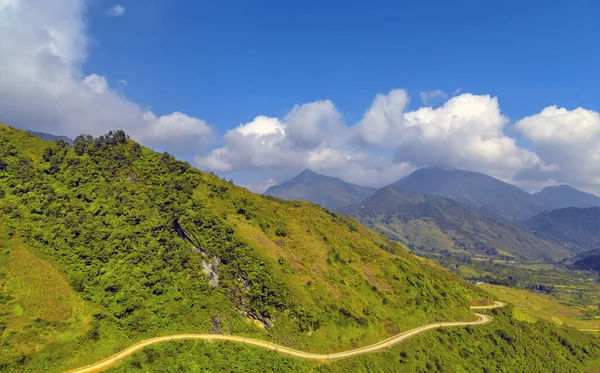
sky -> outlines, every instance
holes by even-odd
[[[288,1],[46,0],[0,0],[0,122],[17,127],[73,137],[85,132],[97,136],[113,129],[123,129],[134,139],[155,150],[169,152],[203,170],[216,173],[257,192],[284,181],[306,168],[362,185],[384,186],[423,166],[465,169],[486,173],[534,192],[548,185],[566,184],[600,194],[600,73],[600,2],[595,0],[563,1],[441,1]]]

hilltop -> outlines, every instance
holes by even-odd
[[[509,223],[495,220],[474,210],[469,209],[452,199],[446,197],[420,194],[415,192],[402,190],[393,184],[383,188],[364,201],[356,205],[342,209],[341,212],[354,217],[362,223],[383,233],[398,241],[407,243],[420,255],[436,256],[448,252],[459,252],[475,255],[508,259],[518,258],[523,260],[548,260],[553,257],[569,255],[569,251],[561,246],[544,240],[527,231]]]
[[[340,179],[320,174],[308,169],[306,169],[291,180],[282,184],[270,187],[264,194],[273,196],[289,200],[304,200],[312,202],[333,210],[346,206],[357,203],[372,195],[377,189],[358,185],[346,182]]]

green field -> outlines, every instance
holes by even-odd
[[[596,309],[590,306],[586,307],[578,306],[570,306],[561,303],[551,296],[544,294],[538,294],[525,290],[512,288],[496,285],[482,284],[481,287],[493,295],[498,299],[511,303],[514,307],[514,318],[518,320],[534,322],[542,319],[560,325],[570,326],[582,330],[595,330],[600,331],[600,317],[593,317],[588,314],[590,310]]]

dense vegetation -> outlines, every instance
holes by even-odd
[[[185,342],[153,346],[125,360],[121,366],[114,368],[110,372],[121,372],[157,370],[168,372],[186,371],[193,372],[216,371],[243,372],[260,372],[266,370],[277,372],[297,371],[302,372],[486,372],[580,372],[600,357],[600,340],[592,335],[558,327],[543,321],[531,323],[514,320],[511,316],[511,308],[494,311],[494,323],[481,327],[475,327],[442,329],[419,335],[384,352],[342,360],[321,365],[317,363],[298,361],[254,348],[229,344]]]
[[[469,209],[452,199],[446,197],[426,195],[399,189],[395,186],[388,186],[379,190],[375,194],[359,204],[341,209],[342,213],[352,216],[364,224],[381,232],[398,241],[407,243],[411,249],[420,255],[437,256],[452,252],[487,258],[531,260],[549,260],[554,257],[568,255],[569,251],[562,246],[543,240],[511,223],[493,219],[476,211]]]
[[[590,250],[600,248],[600,207],[578,208],[574,207],[570,207],[541,213],[532,217],[523,223],[524,226],[539,236],[561,244],[577,251]]]
[[[3,353],[0,360],[2,370],[59,370],[92,362],[140,339],[154,335],[196,332],[233,333],[264,338],[305,350],[334,351],[371,343],[402,330],[438,320],[472,319],[468,301],[487,295],[455,275],[413,255],[404,247],[366,229],[353,220],[306,202],[287,202],[270,197],[261,197],[174,159],[171,155],[154,153],[127,138],[121,130],[97,138],[78,136],[71,147],[64,142],[50,143],[22,131],[0,125],[0,317]]]

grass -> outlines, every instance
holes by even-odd
[[[0,322],[6,326],[3,335],[7,342],[7,349],[23,353],[35,350],[50,343],[72,340],[86,331],[89,320],[89,312],[85,303],[71,288],[61,273],[49,262],[33,254],[17,236],[7,240],[0,240],[0,289],[6,300],[0,304]]]
[[[535,322],[541,319],[546,320],[558,325],[564,325],[573,327],[584,330],[600,330],[600,319],[595,319],[585,314],[585,307],[570,306],[561,303],[551,296],[543,294],[537,294],[526,290],[518,289],[495,285],[483,284],[482,288],[492,294],[500,300],[508,302],[515,306],[513,317],[519,321]]]

